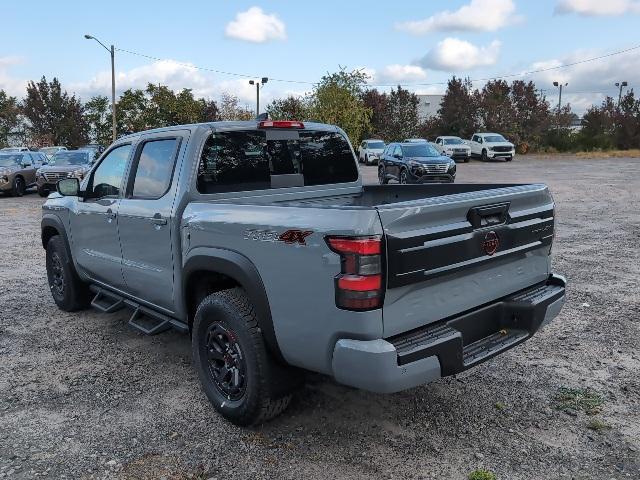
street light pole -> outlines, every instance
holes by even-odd
[[[111,62],[112,84],[112,126],[112,141],[116,142],[115,141],[117,137],[116,120],[116,112],[115,89],[115,49],[114,45],[111,45],[110,48],[106,47],[100,40],[93,36],[86,34],[85,33],[84,38],[89,40],[93,39],[97,42],[110,53]]]
[[[625,81],[621,82],[616,82],[614,86],[619,87],[619,95],[618,99],[617,108],[619,109],[621,101],[622,90],[623,88],[628,86],[628,83]]]
[[[557,112],[558,122],[557,128],[559,129],[560,125],[559,118],[560,120],[561,104],[563,86],[567,86],[569,84],[566,82],[563,84],[556,81],[554,81],[553,84],[554,86],[559,88],[559,96]]]
[[[253,85],[255,84],[256,88],[256,118],[260,113],[260,87],[267,83],[268,81],[268,77],[262,77],[261,80],[250,80],[248,84]]]

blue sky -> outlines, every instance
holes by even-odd
[[[197,94],[217,98],[223,90],[236,94],[246,103],[253,103],[254,91],[243,78],[196,69],[187,65],[307,83],[270,81],[262,92],[266,100],[289,93],[302,94],[326,72],[342,66],[365,69],[371,76],[371,84],[402,84],[419,93],[443,93],[444,87],[436,84],[445,81],[453,74],[479,79],[547,67],[589,58],[640,45],[640,2],[635,0],[488,0],[363,2],[325,0],[321,2],[279,1],[138,2],[110,1],[107,9],[88,2],[58,0],[37,5],[32,2],[4,0],[0,36],[0,88],[21,97],[26,80],[58,76],[66,88],[86,98],[94,94],[108,94],[110,86],[109,56],[97,43],[83,39],[83,34],[91,33],[107,44],[164,59],[159,61],[117,51],[118,90],[144,86],[147,82],[160,83],[176,88],[191,87]],[[614,81],[627,80],[632,87],[640,82],[640,49],[618,56],[529,77],[554,100],[557,94],[551,83],[554,79],[569,82],[564,98],[580,110],[607,94],[615,94]]]

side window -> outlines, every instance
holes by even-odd
[[[162,197],[167,191],[170,185],[174,168],[179,140],[175,138],[148,141],[144,143],[140,152],[135,169],[135,177],[133,182],[132,195],[135,198],[157,199]]]
[[[472,140],[473,142],[477,142],[478,140],[478,139],[477,135],[473,135]]]
[[[394,153],[394,155],[399,155],[397,156],[402,157],[402,150],[401,146],[397,145],[395,148]]]
[[[131,149],[131,144],[117,146],[107,154],[95,170],[92,177],[91,184],[94,198],[101,198],[109,196],[117,196],[119,195],[129,154]]]

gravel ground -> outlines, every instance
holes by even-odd
[[[556,321],[525,344],[463,374],[395,395],[378,395],[343,387],[322,376],[312,375],[285,415],[257,429],[239,429],[222,420],[204,398],[191,365],[189,337],[173,332],[147,338],[127,328],[125,311],[109,315],[91,311],[69,314],[56,310],[45,281],[44,252],[39,243],[40,198],[33,192],[22,198],[0,198],[0,425],[0,478],[324,478],[465,478],[475,469],[489,469],[500,479],[597,479],[640,478],[640,332],[639,328],[640,230],[639,160],[633,159],[517,158],[513,163],[459,164],[458,182],[548,182],[557,202],[558,229],[554,248],[554,270],[569,277],[569,301]],[[375,167],[365,167],[365,179],[375,181]]]

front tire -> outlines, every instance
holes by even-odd
[[[406,169],[402,169],[400,173],[399,179],[399,183],[402,184],[408,184],[408,178]]]
[[[234,288],[214,293],[203,299],[195,314],[192,333],[192,349],[195,366],[204,392],[217,411],[230,422],[240,426],[247,426],[262,423],[282,413],[287,407],[291,399],[290,388],[285,387],[288,369],[275,363],[265,345],[254,309],[242,288]]]
[[[485,162],[488,161],[488,157],[486,149],[483,149],[481,155],[481,160]]]
[[[56,304],[61,310],[69,312],[84,309],[90,304],[90,292],[87,285],[78,278],[67,252],[63,239],[58,235],[51,238],[47,244],[46,251],[46,263],[47,277],[51,293]]]
[[[50,191],[43,186],[42,187],[38,187],[37,191],[39,196],[42,197],[48,197]]]
[[[388,184],[388,180],[386,177],[386,175],[385,170],[383,166],[380,166],[378,169],[378,177],[379,183],[380,185],[384,185]]]

